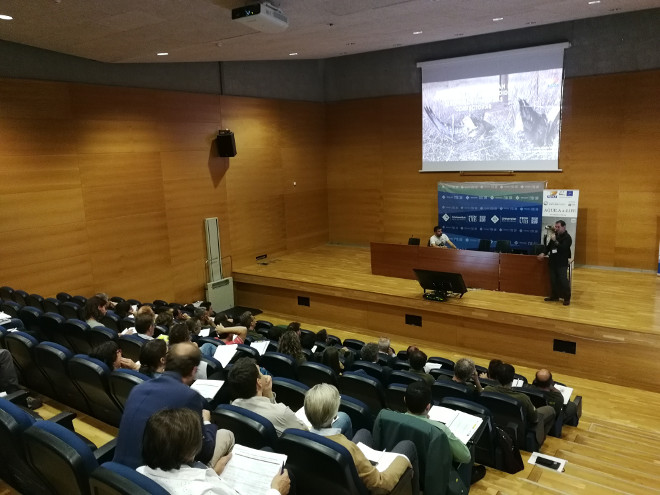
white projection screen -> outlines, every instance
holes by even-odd
[[[568,42],[515,50],[424,62],[416,65],[422,69],[422,118],[423,172],[469,171],[558,171],[558,161],[563,81],[563,58]]]

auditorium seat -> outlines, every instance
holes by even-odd
[[[31,334],[38,338],[43,338],[40,331],[39,318],[43,313],[41,309],[35,307],[29,306],[23,306],[18,312],[17,317],[23,322],[24,326],[26,332]]]
[[[135,299],[127,299],[126,301],[132,306],[137,306],[138,308],[142,306],[143,305],[139,300]]]
[[[14,318],[18,318],[18,313],[22,306],[12,300],[4,300],[0,305],[0,312],[3,312]]]
[[[340,338],[334,335],[332,335],[328,334],[327,337],[326,341],[328,345],[335,346],[341,346],[342,343]]]
[[[22,290],[15,290],[12,294],[12,300],[19,304],[21,307],[26,305],[26,300],[29,296],[30,295],[26,292]]]
[[[482,392],[477,398],[477,402],[481,404],[490,410],[497,426],[498,426],[508,433],[519,449],[531,452],[538,451],[540,446],[537,441],[535,433],[532,428],[528,428],[523,404],[517,399],[508,395],[494,392]]]
[[[457,410],[480,417],[484,420],[485,424],[482,434],[475,446],[475,462],[500,470],[503,469],[502,451],[499,446],[497,435],[495,429],[495,422],[492,414],[489,409],[484,406],[473,401],[454,397],[445,397],[440,400],[438,405],[452,409]]]
[[[109,300],[114,303],[124,302],[125,300],[125,299],[119,296],[114,296],[109,299]]]
[[[33,350],[39,343],[37,339],[30,335],[24,332],[17,331],[9,333],[5,337],[5,344],[7,349],[11,354],[19,376],[19,381],[27,387],[51,397],[55,395],[53,390],[34,360]]]
[[[399,370],[395,370],[390,374],[389,381],[390,384],[397,383],[407,385],[418,381],[422,381],[422,377],[415,373],[409,371]]]
[[[127,329],[135,326],[135,320],[132,318],[126,317],[121,319],[119,323],[120,327],[119,328],[119,332],[121,332]]]
[[[102,464],[91,473],[89,480],[91,495],[169,495],[169,492],[154,481],[133,469],[118,463],[112,462],[107,462]]]
[[[337,377],[334,371],[331,367],[320,363],[309,362],[301,363],[297,368],[298,380],[306,385],[310,387],[320,383],[328,383],[337,387]]]
[[[216,409],[211,412],[211,419],[218,427],[231,430],[234,434],[236,443],[242,445],[252,448],[259,449],[266,447],[274,448],[277,441],[277,434],[275,429],[271,422],[264,417],[249,410],[239,407],[227,404],[220,404]]]
[[[368,495],[368,491],[359,477],[353,460],[347,449],[341,445],[317,434],[301,430],[289,429],[282,434],[277,443],[276,451],[287,455],[287,468],[291,470],[295,479],[297,493],[321,495]]]
[[[60,425],[47,421],[39,421],[24,431],[23,438],[26,454],[30,463],[53,490],[59,495],[90,495],[89,478],[92,472],[98,467],[100,462],[109,461],[114,452],[115,440],[94,451],[74,433]]]
[[[3,286],[1,287],[0,288],[0,299],[7,301],[12,300],[12,295],[14,291],[14,289],[8,286]]]
[[[491,245],[491,241],[488,239],[480,239],[478,247],[478,251],[490,251]]]
[[[56,298],[62,303],[69,301],[72,299],[72,296],[69,294],[65,292],[61,292],[56,295]]]
[[[353,431],[356,432],[360,429],[372,430],[374,417],[371,412],[368,405],[359,399],[343,394],[340,397],[340,406],[339,410],[346,413],[351,419],[353,427]]]
[[[0,478],[9,484],[20,493],[36,495],[40,494],[49,495],[54,493],[36,471],[28,462],[24,452],[22,435],[25,430],[34,424],[35,420],[32,416],[19,407],[4,399],[0,399],[0,446]]]
[[[81,307],[84,307],[87,301],[87,298],[83,296],[79,295],[76,295],[71,298],[71,301],[75,303]]]
[[[79,314],[80,306],[74,302],[66,301],[61,303],[59,307],[60,314],[67,319],[79,319]]]
[[[357,339],[348,338],[343,341],[343,346],[358,352],[358,353],[361,351],[365,344],[366,343],[362,341]]]
[[[254,359],[259,363],[261,359],[258,351],[254,348],[244,344],[238,344],[236,348],[236,353],[231,360],[230,363],[235,363],[239,359],[244,357],[248,357]]]
[[[410,365],[408,361],[401,360],[397,358],[394,362],[393,364],[393,368],[394,370],[398,370],[409,371],[410,369]]]
[[[105,327],[115,331],[116,332],[120,332],[120,324],[121,318],[113,313],[106,313],[101,320],[100,323]]]
[[[500,253],[511,253],[511,245],[510,240],[497,240],[496,243],[495,248],[495,252]]]
[[[109,328],[102,326],[98,326],[96,327],[92,327],[85,331],[85,335],[88,341],[90,348],[90,350],[101,344],[118,339],[118,335],[117,332]]]
[[[71,379],[68,372],[68,362],[74,355],[72,351],[65,346],[52,342],[40,342],[35,348],[33,352],[35,362],[46,378],[50,383],[55,393],[54,398],[63,403],[87,414],[91,413],[90,408],[84,396]]]
[[[70,345],[65,336],[60,331],[61,324],[66,321],[64,317],[59,314],[51,312],[40,315],[38,322],[40,331],[45,340],[69,347]]]
[[[539,407],[548,406],[547,397],[543,391],[534,387],[513,387],[514,391],[523,393],[529,397],[534,407],[539,408]],[[561,413],[556,416],[554,423],[548,434],[555,437],[560,438],[564,421],[564,412],[562,408]]]
[[[450,370],[439,368],[435,368],[437,369],[431,369],[428,373],[436,379],[436,380],[441,376],[446,376],[452,378],[453,378],[454,374],[452,370]]]
[[[277,397],[277,401],[285,404],[295,412],[302,407],[303,408],[305,395],[310,387],[298,381],[287,378],[274,376],[272,380],[272,388]]]
[[[109,388],[111,396],[114,400],[121,408],[123,410],[131,390],[136,386],[145,381],[150,380],[150,377],[134,370],[128,369],[116,369],[111,372],[109,376]]]
[[[80,390],[85,397],[90,407],[92,415],[96,418],[118,428],[121,415],[121,408],[112,397],[109,388],[109,381],[110,369],[102,362],[86,355],[78,354],[68,361],[68,367],[69,375],[75,384]]]
[[[346,395],[358,399],[367,404],[373,416],[377,415],[380,410],[386,407],[386,402],[384,390],[381,382],[374,378],[348,371],[342,374],[338,380],[338,388],[342,395]]]
[[[46,298],[43,302],[43,309],[45,313],[51,312],[53,313],[60,314],[59,305],[60,305],[60,301],[55,298]]]
[[[30,294],[29,296],[25,298],[26,304],[26,306],[29,306],[34,307],[42,311],[43,313],[44,309],[43,305],[44,299],[44,298],[38,294]]]
[[[69,347],[77,354],[89,354],[91,348],[86,333],[90,328],[88,324],[83,321],[76,319],[68,319],[60,325],[59,330],[69,344]],[[64,303],[62,306],[66,305],[68,303]]]
[[[407,385],[400,383],[392,383],[387,386],[386,393],[387,405],[389,409],[400,412],[406,412],[407,408],[405,402],[405,396]]]
[[[132,333],[131,335],[120,335],[117,341],[119,346],[122,351],[122,356],[132,360],[136,362],[139,361],[139,357],[141,352],[141,349],[145,342],[145,340]]]
[[[289,355],[277,352],[266,352],[261,358],[261,365],[273,376],[293,379],[297,379],[295,360]]]
[[[382,366],[376,363],[368,362],[369,361],[358,360],[353,363],[351,367],[350,371],[362,370],[370,376],[378,380],[380,383],[385,384],[388,382],[387,377],[384,372]]]
[[[440,369],[446,370],[453,371],[455,363],[452,360],[445,358],[434,356],[433,357],[429,357],[427,361],[429,363],[441,364],[442,368]]]
[[[169,303],[163,300],[157,299],[152,302],[153,306],[157,308],[160,307],[169,307]]]
[[[219,361],[212,357],[206,357],[202,356],[200,364],[203,362],[204,364],[207,378],[208,378],[218,373],[223,373],[223,366]],[[227,379],[224,375],[222,379]]]
[[[445,380],[436,380],[432,386],[432,394],[434,403],[438,403],[442,399],[446,397],[456,397],[471,400],[474,398],[473,394],[467,385],[453,381]]]

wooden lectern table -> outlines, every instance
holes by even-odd
[[[540,261],[533,255],[509,254],[480,251],[446,249],[409,245],[405,245],[371,242],[371,274],[410,279],[416,279],[413,269],[420,269],[461,274],[467,287],[494,290],[540,296],[550,295],[548,260]]]

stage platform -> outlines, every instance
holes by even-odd
[[[577,267],[573,274],[573,298],[570,306],[565,307],[559,302],[544,302],[541,297],[485,290],[470,290],[461,298],[451,298],[445,302],[426,301],[422,297],[423,291],[416,281],[371,275],[369,248],[323,245],[233,270],[237,304],[255,307],[305,322],[327,325],[374,335],[386,335],[404,338],[413,343],[423,341],[464,349],[472,355],[500,358],[533,367],[545,367],[582,377],[660,392],[660,277],[650,274]]]

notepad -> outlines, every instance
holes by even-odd
[[[391,452],[380,451],[373,449],[361,442],[358,442],[357,446],[365,456],[376,468],[380,472],[384,472],[394,461],[398,457],[408,458],[405,455]]]
[[[266,493],[270,487],[273,477],[281,472],[287,459],[287,455],[253,449],[236,444],[232,451],[232,456],[222,472],[221,478],[241,495],[249,495]]]
[[[484,420],[480,417],[476,416],[460,411],[439,406],[432,406],[428,413],[429,419],[445,424],[456,437],[464,443],[467,444]]]
[[[269,341],[265,340],[263,341],[257,341],[250,343],[250,347],[254,348],[258,351],[259,355],[263,355],[266,351],[270,343]]]
[[[235,354],[237,350],[237,344],[231,344],[229,345],[221,345],[217,346],[214,354],[214,358],[220,362],[223,368],[227,366]]]
[[[221,380],[198,379],[189,387],[196,391],[205,398],[210,400],[214,398],[218,391],[221,389],[225,382]]]
[[[568,402],[569,402],[573,392],[573,388],[572,388],[565,386],[560,385],[555,383],[554,386],[562,395],[564,400],[564,404],[568,404]]]
[[[425,367],[424,365],[424,370],[426,373],[430,373],[431,370],[443,368],[441,363],[426,363]]]

